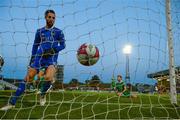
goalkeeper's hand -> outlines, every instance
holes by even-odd
[[[118,96],[122,96],[122,93],[120,92],[117,93]]]
[[[50,48],[52,49],[45,50],[42,55],[42,57],[46,59],[50,57],[56,53],[58,52],[53,48]]]

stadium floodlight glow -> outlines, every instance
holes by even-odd
[[[130,81],[130,77],[129,64],[129,58],[131,53],[132,47],[130,44],[128,44],[124,46],[123,51],[123,52],[126,56],[126,75],[125,79],[127,84],[131,84]],[[130,90],[132,90],[130,86],[127,88]]]
[[[125,45],[125,47],[123,49],[123,53],[129,55],[127,54],[131,54],[131,52],[132,46],[130,45]]]

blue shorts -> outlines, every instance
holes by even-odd
[[[53,59],[41,59],[37,60],[37,59],[29,66],[35,69],[39,72],[39,70],[43,68],[47,69],[48,67],[48,66],[52,65],[56,66],[57,64],[57,62],[53,61],[51,60]]]

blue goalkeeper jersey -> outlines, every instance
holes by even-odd
[[[37,65],[34,66],[38,66],[37,64],[42,64],[44,62],[49,63],[47,62],[52,63],[57,63],[58,55],[59,51],[63,50],[65,47],[65,40],[64,35],[62,31],[62,30],[59,29],[55,27],[48,29],[45,27],[38,29],[36,33],[34,42],[32,50],[32,56],[35,56],[34,63],[32,63]],[[46,59],[42,57],[44,52],[47,50],[51,49],[53,48],[56,52],[56,53],[52,55],[48,58],[46,58]]]

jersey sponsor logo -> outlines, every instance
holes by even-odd
[[[54,37],[55,35],[55,31],[53,29],[51,32],[51,36]]]

